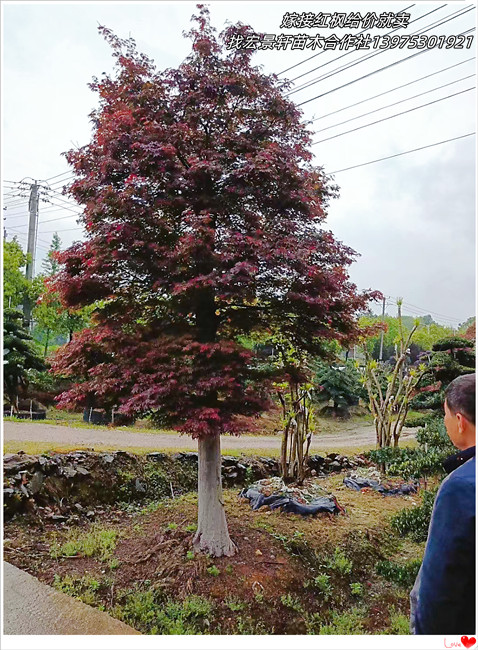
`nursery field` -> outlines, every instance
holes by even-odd
[[[319,478],[307,479],[304,491],[317,489],[334,495],[344,512],[306,517],[264,508],[254,511],[235,487],[224,490],[224,501],[231,536],[238,548],[237,555],[217,559],[194,553],[192,543],[197,518],[197,496],[194,492],[141,505],[133,502],[99,507],[63,523],[17,517],[5,525],[5,560],[25,570],[50,585],[129,624],[144,634],[408,634],[409,592],[423,555],[424,543],[401,537],[391,525],[392,517],[400,511],[420,504],[422,494],[385,496],[373,491],[355,492],[344,485],[344,471]]]

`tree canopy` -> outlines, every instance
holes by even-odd
[[[29,287],[29,284],[22,269],[27,265],[27,257],[18,241],[14,238],[12,241],[3,241],[3,295],[4,305],[13,308],[17,307],[22,304]]]
[[[150,412],[180,421],[185,431],[200,436],[235,430],[234,414],[251,414],[264,408],[266,401],[255,376],[251,352],[236,342],[239,335],[276,326],[298,347],[313,351],[325,339],[346,339],[355,333],[355,315],[374,294],[359,294],[345,272],[355,254],[323,228],[328,202],[337,192],[321,168],[311,164],[311,137],[296,106],[283,96],[284,83],[251,65],[251,50],[224,51],[224,44],[231,32],[251,33],[247,25],[229,26],[217,39],[204,6],[191,29],[192,52],[178,68],[159,72],[146,56],[137,52],[133,39],[121,40],[108,29],[100,27],[117,60],[116,75],[94,80],[90,87],[99,94],[99,108],[92,113],[93,131],[91,143],[66,155],[77,176],[69,192],[84,208],[82,218],[88,238],[60,255],[62,266],[56,285],[67,305],[78,307],[103,299],[95,315],[95,328],[78,335],[56,359],[56,371],[85,379],[62,397],[62,405],[84,403],[90,393],[117,398],[121,411],[129,413]]]

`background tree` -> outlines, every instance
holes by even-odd
[[[192,52],[177,69],[157,72],[149,58],[136,52],[133,40],[122,41],[105,28],[99,28],[112,47],[118,65],[116,75],[93,81],[92,88],[99,93],[100,107],[91,114],[94,128],[91,143],[66,155],[77,176],[69,191],[84,208],[83,218],[88,238],[61,255],[62,269],[55,284],[67,306],[78,307],[104,300],[95,312],[95,328],[76,336],[57,358],[56,371],[66,374],[88,370],[87,379],[62,396],[61,405],[85,404],[89,394],[115,399],[124,413],[153,413],[162,420],[180,423],[181,429],[198,439],[199,459],[197,548],[214,555],[230,555],[236,551],[227,531],[221,488],[220,433],[240,433],[236,415],[258,413],[267,406],[263,380],[258,375],[253,352],[238,344],[238,338],[253,331],[280,330],[299,350],[317,348],[321,339],[349,337],[355,329],[355,315],[373,294],[358,295],[345,270],[355,254],[322,228],[328,200],[335,192],[320,168],[311,165],[311,138],[296,107],[281,95],[285,85],[251,65],[252,50],[223,51],[229,35],[253,33],[248,26],[228,27],[217,40],[206,9],[200,6],[191,31]],[[99,364],[89,357],[92,344],[102,360]]]
[[[426,367],[422,364],[417,368],[406,366],[409,347],[415,332],[418,327],[418,321],[407,336],[401,326],[401,300],[397,299],[398,319],[400,334],[398,352],[396,360],[391,367],[373,360],[365,345],[364,350],[366,358],[366,364],[362,371],[362,379],[368,394],[370,409],[373,415],[376,432],[377,447],[390,447],[393,440],[393,446],[397,447],[406,418],[412,393]]]
[[[322,402],[326,402],[333,401],[333,413],[336,415],[341,415],[345,417],[349,415],[348,408],[358,404],[361,396],[367,399],[367,394],[364,390],[360,380],[360,375],[353,362],[348,361],[345,365],[339,366],[336,364],[330,365],[323,363],[317,364],[315,377],[313,381],[315,401]]]
[[[6,307],[3,313],[4,348],[7,350],[4,367],[4,391],[10,404],[17,411],[17,401],[20,391],[26,388],[27,384],[28,370],[32,369],[42,371],[45,367],[35,347],[32,338],[23,326],[23,312]]]
[[[411,345],[411,361],[415,361],[419,352],[431,350],[434,343],[443,338],[453,336],[454,332],[453,328],[441,325],[433,321],[432,317],[428,315],[417,319],[409,316],[401,316],[401,327],[404,334],[408,335],[418,322]],[[384,323],[386,326],[383,337],[383,349],[382,360],[387,362],[391,357],[395,358],[400,339],[400,326],[398,317],[386,314],[384,318],[374,315],[367,315],[360,318],[361,325],[369,325]],[[380,350],[381,334],[379,333],[366,341],[365,346],[370,357],[378,361]],[[416,347],[414,351],[412,346]]]
[[[438,340],[433,346],[431,354],[427,359],[427,369],[417,386],[417,393],[413,398],[412,404],[416,408],[426,408],[438,410],[442,410],[444,401],[444,393],[449,383],[459,376],[474,373],[476,361],[474,343],[460,336],[455,336]]]
[[[4,306],[12,309],[21,306],[29,288],[29,283],[23,270],[27,263],[27,257],[18,241],[15,238],[11,241],[3,241],[3,300]]]
[[[33,311],[33,318],[35,325],[33,332],[34,338],[43,344],[44,357],[47,357],[49,346],[52,341],[64,343],[67,339],[71,340],[73,332],[85,328],[89,323],[91,312],[95,307],[87,307],[76,310],[64,307],[61,302],[59,293],[52,284],[52,279],[58,272],[60,268],[58,257],[61,250],[61,240],[57,233],[54,233],[47,256],[42,265],[43,273],[34,279],[37,297]]]

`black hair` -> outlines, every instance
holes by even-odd
[[[474,373],[460,376],[454,379],[448,386],[445,391],[445,397],[448,408],[454,413],[460,412],[471,422],[475,425],[475,415],[476,397],[475,392],[476,376]]]

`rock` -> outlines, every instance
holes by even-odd
[[[89,510],[86,514],[86,516],[90,518],[90,517],[94,517],[95,515],[95,511],[91,510]]]
[[[167,458],[167,454],[162,452],[152,452],[146,455],[147,459],[152,461],[155,462],[159,462],[164,460]]]
[[[9,454],[4,457],[4,473],[9,475],[30,469],[36,466],[38,462],[38,458],[34,456],[24,454],[20,452],[16,454]]]
[[[100,457],[100,462],[102,462],[104,464],[109,464],[114,462],[114,456],[113,456],[110,454],[100,454],[99,459]]]
[[[262,556],[263,554],[258,548],[255,552],[255,555],[258,556]]]
[[[80,475],[86,476],[90,474],[90,472],[85,468],[81,466],[77,466],[76,469],[77,473],[82,474]]]
[[[20,485],[20,489],[27,498],[31,497],[27,489],[23,483]]]
[[[43,484],[44,478],[44,474],[40,471],[36,471],[33,475],[29,485],[29,488],[32,494],[35,494],[39,492]]]
[[[138,493],[143,494],[147,492],[147,483],[146,483],[138,478],[136,478],[135,483],[135,491]]]
[[[195,452],[179,452],[172,455],[171,458],[176,461],[182,462],[186,461],[188,464],[197,465],[198,461],[198,454]]]
[[[332,471],[338,471],[342,470],[342,467],[339,461],[334,461],[330,463],[329,468]]]
[[[72,478],[77,475],[77,472],[75,468],[74,469],[71,465],[67,465],[63,467],[61,472],[64,476],[68,478]]]

